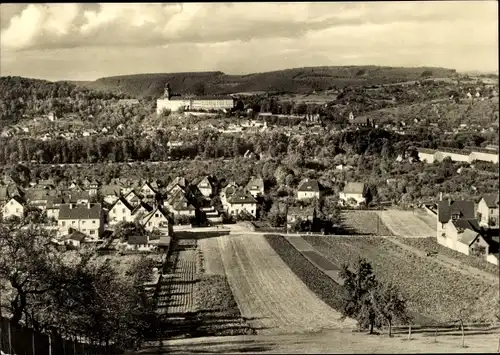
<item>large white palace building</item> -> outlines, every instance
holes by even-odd
[[[165,110],[178,111],[179,109],[183,109],[187,111],[192,110],[214,110],[232,109],[235,104],[235,99],[231,96],[202,96],[188,97],[174,96],[170,91],[169,85],[167,82],[163,97],[157,100],[157,114],[161,114]]]

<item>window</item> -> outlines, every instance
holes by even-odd
[[[445,223],[442,223],[441,226],[443,229],[447,226],[446,225]]]
[[[76,221],[72,221],[72,223],[71,221],[72,225],[76,224]]]
[[[95,231],[93,230],[91,230],[89,231],[90,235],[96,234],[95,233]]]
[[[84,219],[82,222],[82,225],[85,224],[86,221]]]
[[[66,223],[65,221],[62,221],[61,224],[63,227],[67,224]]]
[[[151,226],[152,224],[152,222],[148,222],[148,226]]]
[[[12,201],[9,203],[12,205],[15,203]]]
[[[123,208],[122,211],[122,213],[125,213],[125,208]]]
[[[94,224],[97,222],[94,220],[91,222]]]
[[[122,221],[126,221],[126,217],[124,215],[122,218]]]
[[[20,212],[19,211],[18,207],[17,209],[16,207],[16,213]]]
[[[159,217],[158,213],[155,213],[155,217]]]

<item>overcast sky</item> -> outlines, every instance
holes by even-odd
[[[438,66],[461,70],[498,71],[498,5],[496,1],[467,1],[421,2],[330,3],[270,3],[104,4],[0,4],[0,74],[40,78],[51,80],[92,80],[105,76],[152,72],[214,71],[219,70],[229,74],[239,74],[308,66],[335,65]]]

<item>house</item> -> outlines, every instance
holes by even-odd
[[[308,220],[312,223],[313,223],[316,216],[316,212],[314,207],[313,206],[305,207],[301,206],[299,207],[289,207],[287,211],[287,228],[289,229],[292,225],[294,223],[299,220],[304,221]]]
[[[121,186],[117,185],[102,185],[100,189],[100,192],[103,197],[103,199],[106,203],[110,204],[114,204],[118,199],[121,195],[122,190]]]
[[[158,206],[142,218],[142,223],[147,231],[151,232],[153,229],[157,229],[161,231],[163,235],[172,236],[173,234],[173,228],[172,224],[169,219],[167,212],[161,207]]]
[[[137,218],[141,218],[142,220],[142,216],[146,215],[151,212],[154,208],[147,203],[143,201],[142,201],[136,206],[135,206],[132,212],[132,216],[134,220],[137,220]]]
[[[127,201],[125,197],[121,197],[110,207],[108,214],[108,225],[112,225],[116,224],[120,222],[133,222],[134,218],[133,217],[134,206]]]
[[[190,216],[194,217],[196,213],[196,209],[190,202],[183,191],[179,191],[167,201],[167,205],[172,214],[177,215]]]
[[[23,219],[25,207],[25,202],[22,198],[18,196],[14,196],[4,205],[2,209],[2,213],[3,219],[7,219],[13,216],[16,216]]]
[[[211,180],[209,176],[205,176],[203,177],[198,179],[198,181],[195,180],[193,184],[194,185],[196,186],[203,196],[207,197],[211,197],[214,191],[214,188]]]
[[[148,199],[154,199],[156,195],[157,192],[155,188],[152,187],[151,183],[145,181],[139,189],[140,194],[144,197]]]
[[[26,189],[25,196],[25,200],[35,207],[40,209],[45,210],[46,207],[49,200],[57,196],[57,190],[37,189]]]
[[[138,206],[141,201],[141,196],[139,196],[139,194],[134,191],[136,190],[132,190],[128,192],[124,197],[131,206]]]
[[[39,180],[36,187],[39,189],[54,189],[56,186],[56,184],[54,180],[52,179],[46,179],[44,180]]]
[[[239,187],[233,182],[229,182],[229,184],[225,186],[222,190],[220,194],[221,202],[225,210],[226,209],[227,210],[228,199]]]
[[[438,243],[454,250],[457,250],[457,241],[459,238],[458,234],[467,229],[474,231],[479,231],[480,228],[474,215],[474,202],[461,200],[456,201],[442,200],[438,201],[437,220],[437,241]]]
[[[73,246],[74,247],[79,248],[86,238],[86,235],[78,231],[75,231],[71,233],[65,238],[64,239],[64,244]]]
[[[239,215],[241,213],[245,213],[250,215],[254,218],[258,217],[257,216],[257,200],[247,191],[243,189],[239,189],[227,197],[227,210],[228,214],[235,216]]]
[[[343,190],[339,194],[339,198],[342,204],[346,205],[357,206],[363,203],[366,203],[365,190],[365,184],[358,182],[348,182],[345,186]]]
[[[477,207],[477,219],[480,225],[489,228],[499,228],[499,197],[498,193],[492,193],[483,195]]]
[[[150,243],[148,235],[129,235],[128,238],[126,246],[127,251],[128,250],[145,251],[151,251],[155,249],[156,249],[156,245]]]
[[[259,195],[263,196],[265,191],[264,186],[264,180],[261,178],[256,177],[252,176],[250,180],[246,186],[247,189],[254,198],[258,197]]]
[[[97,194],[99,190],[99,185],[100,185],[98,181],[94,179],[88,184],[88,190],[91,195],[97,195]]]
[[[185,178],[181,177],[176,177],[175,179],[170,182],[167,186],[167,192],[171,192],[169,191],[174,188],[177,185],[184,189],[186,188],[188,184]]]
[[[58,219],[59,233],[61,235],[69,234],[70,229],[79,231],[87,235],[92,239],[99,239],[103,232],[104,228],[104,216],[101,204],[90,204],[90,203],[85,206],[77,206],[73,204],[62,204],[59,209],[59,215]]]
[[[321,192],[319,184],[317,180],[313,180],[306,178],[306,179],[302,181],[297,190],[297,199],[302,200],[306,199],[315,198],[319,199],[321,196]]]

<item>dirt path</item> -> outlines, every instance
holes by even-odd
[[[459,336],[439,336],[436,343],[431,335],[430,337],[419,334],[412,335],[412,340],[408,341],[406,335],[396,335],[392,338],[385,336],[371,336],[364,334],[353,333],[345,330],[334,330],[311,334],[239,336],[221,337],[212,337],[192,339],[167,341],[162,348],[157,347],[145,348],[138,353],[143,354],[176,354],[200,352],[207,353],[331,353],[358,353],[362,354],[379,353],[491,353],[497,352],[498,335],[474,335],[466,336],[465,341],[466,348],[461,348],[461,340]]]
[[[439,254],[435,256],[429,257],[421,250],[415,247],[411,246],[399,241],[395,238],[387,237],[386,239],[392,242],[400,247],[421,257],[425,259],[439,264],[445,267],[452,269],[465,275],[472,276],[476,277],[483,280],[494,283],[499,283],[498,276],[481,270],[471,266],[463,264],[456,260],[447,256]]]
[[[422,220],[418,214],[411,211],[387,210],[389,211],[379,211],[378,213],[382,221],[389,230],[397,236],[410,237],[424,237],[434,236],[436,233],[436,229],[431,228],[429,224]]]
[[[345,328],[350,325],[339,320],[340,314],[331,308],[317,297],[287,266],[271,247],[263,236],[263,235],[252,234],[248,235],[240,234],[219,237],[223,262],[231,288],[243,316],[248,319],[260,334],[313,331],[323,329]]]

